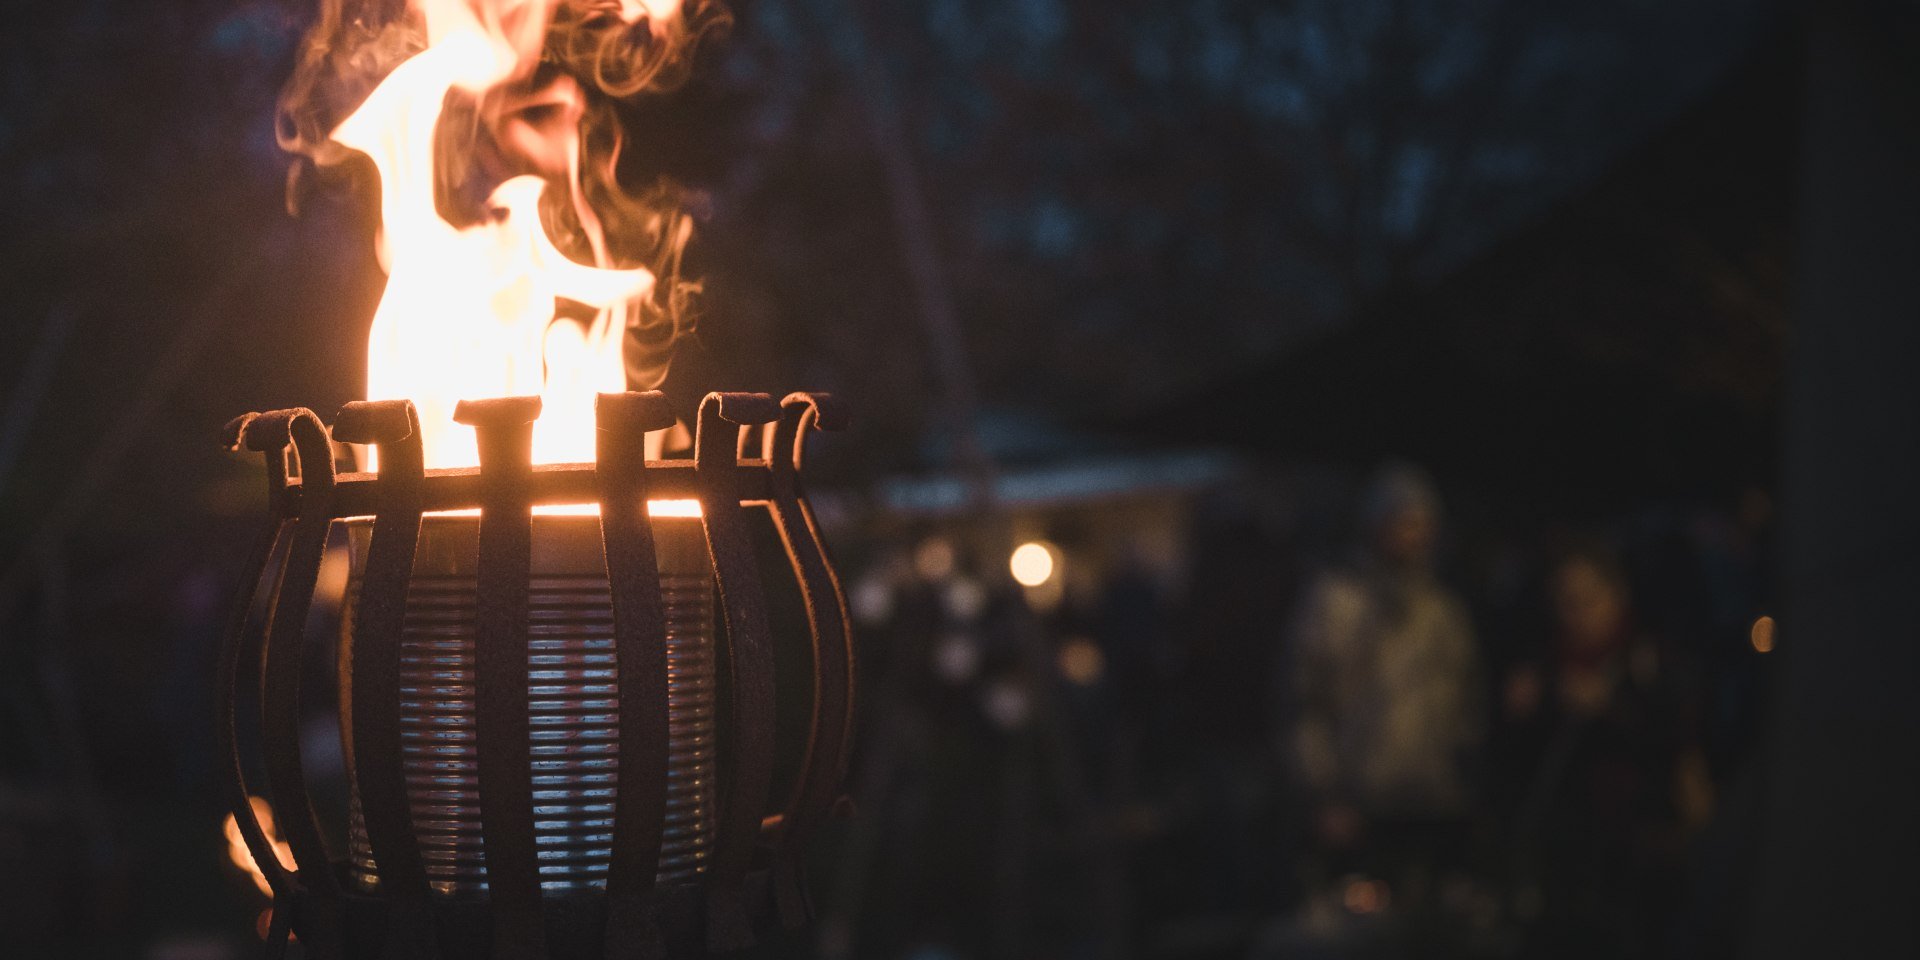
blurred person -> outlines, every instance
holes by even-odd
[[[1681,694],[1657,644],[1638,629],[1624,571],[1604,551],[1588,548],[1571,552],[1556,564],[1547,582],[1553,628],[1548,647],[1535,662],[1517,665],[1504,682],[1499,751],[1513,840],[1515,913],[1533,929],[1529,940],[1541,956],[1645,956],[1662,944],[1668,915],[1679,892],[1681,841],[1687,829],[1704,822],[1712,807],[1712,789]]]
[[[1383,894],[1402,906],[1423,906],[1442,874],[1458,865],[1468,834],[1473,801],[1471,766],[1484,728],[1476,639],[1465,605],[1433,572],[1442,510],[1439,496],[1423,470],[1394,464],[1375,475],[1363,500],[1360,540],[1350,566],[1321,572],[1306,588],[1290,632],[1284,683],[1294,708],[1282,738],[1303,789],[1315,847],[1333,873],[1356,870],[1385,882]]]

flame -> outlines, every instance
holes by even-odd
[[[225,820],[223,829],[227,841],[229,858],[235,865],[248,872],[257,888],[263,896],[272,897],[271,888],[246,845],[234,815],[229,813]],[[272,847],[276,858],[284,868],[290,871],[294,869],[294,859],[289,845],[280,835],[269,804],[263,797],[249,797],[250,805]]]
[[[583,90],[568,76],[536,78],[542,47],[554,15],[555,0],[415,0],[414,8],[424,22],[427,46],[395,67],[331,134],[332,141],[370,157],[380,177],[382,230],[376,243],[389,281],[371,323],[368,356],[369,399],[411,399],[419,409],[428,467],[469,467],[479,462],[471,429],[452,422],[453,407],[461,399],[538,394],[545,404],[534,430],[534,462],[582,462],[594,459],[594,394],[626,390],[623,345],[627,307],[652,293],[657,278],[645,267],[614,268],[600,223],[581,186]],[[435,145],[452,94],[480,98],[483,116],[492,118],[502,147],[539,172],[511,176],[492,190],[479,222],[457,227],[443,216],[437,197],[441,160]],[[559,250],[542,221],[542,204],[556,180],[561,180],[597,263],[579,264]],[[661,30],[678,14],[678,0],[620,4],[622,19],[646,17]],[[590,321],[555,315],[561,299],[592,309]]]

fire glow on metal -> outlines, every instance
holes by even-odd
[[[534,466],[530,446],[539,397],[462,402],[456,414],[477,431],[477,468],[425,469],[417,411],[405,400],[348,403],[330,429],[305,408],[246,415],[228,425],[229,445],[263,454],[272,496],[219,654],[219,726],[233,826],[274,900],[268,950],[280,950],[291,931],[314,957],[487,956],[517,960],[547,957],[692,956],[750,945],[772,928],[804,924],[808,911],[796,860],[806,840],[840,803],[852,712],[854,665],[843,595],[799,482],[807,435],[841,425],[835,404],[825,395],[709,394],[699,408],[693,460],[646,460],[645,436],[674,420],[660,393],[602,394],[596,406],[597,455],[593,463]],[[329,851],[309,795],[300,735],[305,627],[329,533],[336,522],[357,517],[366,539],[349,626],[339,645],[341,722],[357,810],[353,862]],[[588,529],[605,591],[572,603],[568,618],[604,618],[609,657],[585,665],[591,675],[548,677],[542,671],[580,667],[539,647],[554,636],[543,605],[540,526]],[[801,677],[776,678],[773,630],[748,528],[750,508],[764,509],[783,545],[804,609],[812,670]],[[420,626],[442,600],[422,585],[430,510],[476,510],[472,571],[459,588],[457,639]],[[812,703],[791,791],[773,791],[775,684],[802,683]],[[240,692],[257,684],[263,786],[240,753]],[[333,441],[378,444],[379,471],[335,475]],[[418,749],[420,724],[457,711],[446,749]],[[536,733],[570,728],[599,741],[585,761]],[[677,598],[714,584],[717,631]],[[534,517],[536,504],[595,502],[599,517]],[[650,501],[695,499],[698,518],[650,518]],[[584,789],[560,799],[605,807],[568,820],[540,791]],[[436,701],[407,668],[444,667],[447,697]],[[662,537],[663,524],[698,524],[691,553]],[[579,839],[593,847],[555,874],[554,851]],[[250,631],[247,617],[266,583],[267,628]],[[468,840],[485,850],[463,875],[457,863]],[[257,793],[267,798],[284,848],[270,834]],[[721,695],[699,696],[687,684],[712,683]],[[699,820],[697,844],[684,836],[687,817]],[[754,432],[762,442],[744,457],[742,438]],[[242,677],[242,663],[258,663],[258,677]]]
[[[841,423],[829,396],[708,393],[697,410],[692,460],[666,460],[648,446],[677,421],[664,395],[629,391],[628,332],[654,321],[680,331],[678,260],[690,223],[665,197],[629,192],[616,178],[622,133],[613,101],[657,89],[722,10],[707,0],[325,0],[281,103],[281,143],[316,167],[364,157],[379,177],[378,259],[388,276],[368,337],[368,400],[346,404],[330,427],[304,407],[245,415],[227,425],[226,444],[264,456],[269,503],[219,655],[219,723],[233,842],[272,899],[269,955],[295,935],[317,960],[488,957],[498,960],[693,956],[749,946],[769,930],[808,918],[797,853],[841,797],[853,697],[853,659],[843,596],[799,481],[806,436]],[[354,548],[339,637],[333,646],[349,802],[346,852],[330,850],[314,810],[301,738],[307,622],[329,537],[343,526]],[[805,627],[775,635],[748,525],[762,509],[772,521],[805,611]],[[791,684],[812,704],[802,731],[775,739],[775,689]],[[785,635],[809,644],[800,675],[775,677],[775,643]],[[365,470],[335,473],[334,443],[363,446]],[[242,737],[242,698],[256,689],[258,736]],[[253,777],[240,745],[258,742],[265,779]],[[253,630],[248,615],[264,592],[267,624]],[[799,772],[776,786],[775,766]]]

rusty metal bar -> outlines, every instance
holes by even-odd
[[[541,408],[537,396],[463,402],[456,407],[455,420],[475,426],[480,454],[480,510],[474,652],[477,750],[482,832],[493,933],[492,956],[498,960],[545,960],[547,948],[534,819],[530,739],[528,651],[528,600],[531,541],[530,494],[532,425]]]
[[[285,448],[290,441],[299,464],[304,497],[292,527],[291,538],[271,601],[270,623],[261,665],[261,720],[270,798],[279,827],[295,858],[293,915],[289,918],[311,957],[328,960],[342,956],[338,885],[308,795],[300,742],[300,696],[305,628],[332,518],[330,501],[334,483],[330,439],[320,419],[305,407],[256,416],[245,428],[254,449]]]
[[[776,906],[786,927],[797,928],[810,917],[796,855],[839,798],[846,765],[852,715],[853,654],[844,594],[828,559],[812,513],[801,493],[799,476],[807,436],[813,429],[840,430],[845,425],[839,408],[827,394],[794,393],[783,400],[781,418],[765,430],[765,457],[771,476],[770,516],[784,545],[806,609],[813,656],[812,709],[798,777],[782,816],[780,845],[792,855],[781,860],[774,889]]]
[[[348,756],[369,846],[379,868],[380,890],[392,898],[382,948],[384,960],[432,960],[439,955],[427,875],[415,833],[405,779],[400,712],[401,641],[411,573],[420,536],[424,479],[422,440],[417,412],[408,400],[347,403],[336,419],[333,435],[338,441],[377,444],[383,465],[376,481],[381,503],[375,519],[350,642],[344,649],[343,730],[349,731]]]
[[[644,455],[646,433],[671,426],[676,421],[664,394],[653,393],[601,394],[596,405],[601,522],[614,624],[616,670],[621,696],[612,854],[607,875],[606,957],[610,960],[657,958],[664,952],[660,932],[648,910],[658,870],[667,808],[670,724],[666,617],[653,534],[646,506],[650,493]]]
[[[541,505],[596,502],[601,492],[592,464],[543,464],[532,468],[527,495],[530,504]],[[478,508],[482,486],[477,468],[451,469],[431,469],[426,472],[422,509],[429,512]],[[692,461],[671,460],[647,462],[644,466],[649,496],[655,499],[698,499],[704,490]],[[332,506],[336,517],[371,516],[377,514],[381,496],[373,473],[347,473],[339,476]],[[770,496],[769,474],[763,462],[747,461],[724,483],[738,502],[751,504],[764,503]],[[298,510],[303,486],[296,482],[276,498],[275,508],[290,515]]]
[[[234,600],[222,633],[216,667],[215,710],[217,749],[223,760],[222,774],[230,811],[245,844],[282,912],[290,912],[293,895],[293,877],[280,863],[253,808],[244,763],[239,751],[237,698],[240,662],[247,653],[247,625],[267,566],[285,538],[289,522],[276,512],[271,513],[242,565],[244,586]],[[286,486],[284,442],[261,451],[267,467],[270,502]],[[247,427],[257,414],[249,414],[227,423],[223,443],[229,450],[250,449]],[[269,937],[268,950],[285,950],[284,934],[277,943]]]
[[[719,951],[745,948],[756,942],[745,891],[769,797],[774,749],[774,687],[772,646],[764,596],[738,493],[741,467],[738,455],[741,430],[778,419],[779,407],[765,394],[709,393],[698,409],[696,425],[696,470],[703,487],[700,497],[708,543],[721,598],[731,682],[726,702],[731,721],[722,756],[720,831],[707,885],[708,949]]]

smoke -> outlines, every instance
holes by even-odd
[[[663,375],[673,342],[692,327],[698,284],[681,275],[681,259],[701,198],[665,178],[642,184],[622,183],[618,170],[626,139],[619,104],[671,91],[686,82],[701,41],[730,29],[731,13],[716,0],[444,0],[505,33],[546,24],[536,54],[514,77],[482,91],[451,93],[435,137],[436,205],[445,219],[459,227],[491,215],[484,204],[494,187],[513,176],[532,173],[550,181],[540,216],[555,244],[575,261],[610,267],[646,267],[658,279],[651,295],[628,308],[626,341],[630,387],[652,388]],[[429,26],[424,0],[318,0],[318,15],[299,46],[295,67],[280,96],[276,134],[282,148],[294,155],[287,186],[288,208],[296,214],[315,194],[378,190],[359,154],[330,139],[333,131],[394,68],[427,47]]]

